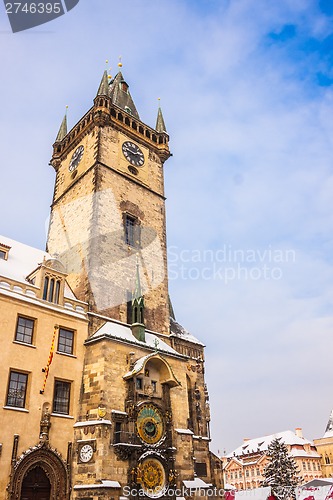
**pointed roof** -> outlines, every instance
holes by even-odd
[[[134,102],[128,89],[128,85],[125,80],[120,70],[115,77],[111,82],[109,89],[110,89],[110,95],[113,104],[121,108],[126,112],[131,115],[140,120],[140,118],[136,108]]]
[[[107,71],[105,70],[102,77],[97,93],[97,96],[102,95],[109,96],[109,87]]]
[[[325,432],[324,437],[333,437],[333,409],[332,411],[329,418]]]
[[[141,286],[139,268],[139,263],[137,260],[136,267],[136,278],[135,289],[133,295],[133,301],[135,300],[139,301],[139,299],[143,298]]]
[[[160,106],[159,105],[157,117],[156,124],[155,128],[157,132],[162,133],[167,133],[167,132],[163,116],[162,111]]]
[[[65,114],[65,115],[60,126],[55,142],[59,142],[63,140],[63,139],[67,134],[67,114]]]

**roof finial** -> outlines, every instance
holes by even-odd
[[[122,56],[119,56],[118,65],[119,69],[120,68],[123,66],[122,61]]]
[[[104,61],[106,62],[106,70],[108,78],[108,80],[111,80],[112,79],[111,68],[112,67],[108,67],[109,62],[108,60]]]

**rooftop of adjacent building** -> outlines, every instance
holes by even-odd
[[[232,458],[237,457],[242,459],[247,456],[252,454],[256,454],[267,451],[269,445],[274,439],[278,439],[285,443],[288,446],[290,446],[290,454],[295,457],[306,457],[310,456],[314,458],[319,458],[320,456],[315,450],[313,442],[303,437],[301,428],[296,428],[294,432],[290,430],[280,432],[265,436],[252,439],[244,439],[243,444],[225,456],[225,458]]]
[[[45,251],[30,246],[4,236],[0,235],[0,249],[2,249],[0,256],[0,291],[5,294],[15,295],[19,296],[22,300],[34,303],[42,303],[37,298],[37,293],[38,287],[28,277],[43,264],[46,266],[58,271],[62,276],[66,276],[61,263],[55,258]],[[72,309],[72,313],[81,315],[86,311],[86,304],[77,300],[69,285],[65,281],[64,292],[65,308]],[[49,303],[48,307],[60,308],[57,304]]]

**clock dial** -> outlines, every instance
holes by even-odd
[[[80,145],[74,152],[71,159],[69,166],[69,171],[71,172],[75,170],[80,162],[83,155],[84,150],[84,146],[82,145]]]
[[[141,149],[135,144],[129,141],[127,141],[123,143],[122,148],[123,153],[128,162],[135,166],[139,167],[143,166],[144,162],[144,155]]]
[[[146,404],[141,406],[138,412],[136,422],[137,432],[141,440],[146,443],[151,444],[155,444],[159,442],[162,438],[165,432],[165,426],[164,419],[162,414],[158,408],[151,404]]]
[[[93,449],[91,445],[87,444],[85,445],[83,445],[80,450],[80,458],[81,462],[89,462],[91,459],[93,455]]]
[[[151,457],[152,458],[147,458],[141,462],[138,468],[138,473],[137,480],[140,484],[146,495],[151,498],[157,498],[161,496],[165,493],[166,479],[166,475],[164,467],[162,463],[158,459]]]

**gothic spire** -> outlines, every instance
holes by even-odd
[[[133,335],[137,338],[137,340],[145,342],[145,336],[144,313],[144,298],[142,292],[140,280],[139,267],[139,263],[137,260],[136,267],[136,278],[135,289],[133,294],[132,303],[132,323],[131,327]]]
[[[109,96],[109,88],[107,71],[105,70],[102,77],[101,82],[100,84],[97,92],[97,96],[102,95]]]
[[[162,111],[160,106],[159,105],[158,111],[156,123],[155,130],[160,133],[167,133],[167,132],[163,116]]]
[[[61,142],[63,139],[67,134],[67,113],[66,113],[63,119],[58,132],[55,142]]]

